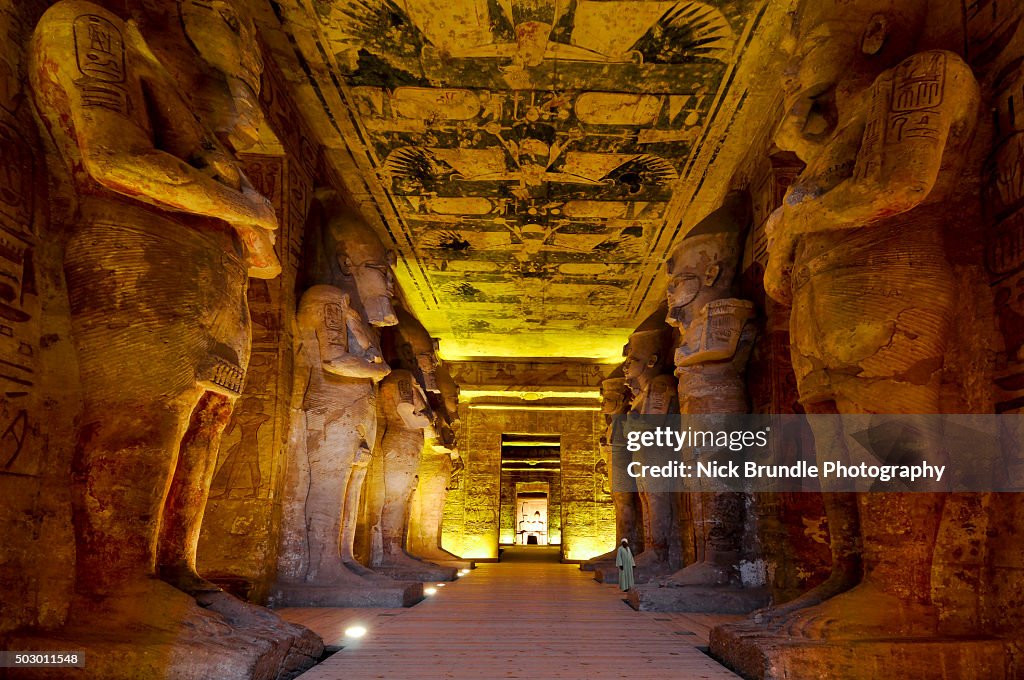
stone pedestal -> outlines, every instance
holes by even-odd
[[[600,583],[618,583],[618,569],[613,560],[594,563],[593,568],[595,580]]]
[[[454,569],[458,571],[465,569],[474,569],[476,565],[471,561],[467,561],[456,559],[432,559],[431,562],[440,566]]]
[[[639,611],[715,613],[722,614],[746,614],[767,605],[769,601],[769,591],[765,588],[743,588],[729,585],[723,586],[703,586],[663,587],[656,584],[645,584],[636,586],[629,591],[628,598],[630,606]]]
[[[996,638],[937,638],[821,641],[797,638],[767,631],[763,627],[747,621],[715,627],[710,634],[710,654],[750,680],[780,680],[794,678],[841,678],[845,680],[872,680],[878,678],[912,678],[916,680],[1007,680],[1024,677],[1024,646],[1021,641]]]
[[[225,593],[212,593],[199,596],[199,602],[184,594],[159,600],[139,600],[131,604],[121,603],[113,607],[99,606],[92,613],[81,611],[73,624],[53,633],[16,637],[4,646],[9,650],[62,650],[83,652],[86,660],[84,668],[70,668],[0,670],[0,678],[60,680],[71,677],[87,680],[136,680],[140,678],[165,678],[169,680],[290,680],[314,665],[323,653],[324,647],[319,636],[302,626],[286,622],[269,610],[242,602]]]
[[[457,577],[457,569],[450,566],[443,566],[420,560],[409,559],[394,562],[396,563],[387,562],[373,567],[374,571],[399,580],[435,581],[454,581]]]
[[[423,585],[419,582],[405,582],[385,580],[374,582],[368,580],[365,585],[355,586],[305,584],[279,584],[271,593],[270,601],[273,606],[314,607],[375,607],[390,608],[411,607],[423,599]]]
[[[580,563],[579,567],[583,571],[594,571],[600,567],[606,567],[610,562],[614,567],[614,563],[618,548],[616,547],[615,549],[603,554],[594,557],[584,562]]]

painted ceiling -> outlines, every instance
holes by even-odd
[[[399,256],[399,281],[406,299],[449,357],[564,356],[610,359],[618,355],[628,332],[660,299],[656,281],[666,253],[679,234],[683,214],[708,178],[709,153],[724,138],[757,77],[753,68],[739,88],[735,73],[765,17],[765,0],[729,0],[718,2],[627,0],[292,0],[280,14],[300,75],[309,87],[308,103],[338,138],[337,168],[364,213]],[[710,192],[720,195],[726,189],[720,179]]]

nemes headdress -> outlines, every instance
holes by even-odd
[[[704,218],[688,232],[682,241],[672,252],[668,261],[668,268],[670,275],[675,267],[675,263],[685,258],[689,260],[702,250],[709,264],[726,263],[734,266],[738,265],[743,246],[745,234],[750,225],[752,218],[751,197],[747,191],[735,190],[729,192],[724,199],[722,205]]]

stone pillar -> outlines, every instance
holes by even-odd
[[[625,384],[620,366],[601,385],[602,409],[605,425],[599,444],[605,473],[600,482],[608,487],[607,493],[611,496],[615,511],[616,547],[624,537],[638,554],[643,548],[641,505],[639,495],[635,492],[614,492],[613,487],[613,430],[616,425],[616,420],[629,411],[629,392]],[[581,569],[595,572],[595,581],[612,583],[618,583],[618,570],[615,564],[617,548],[581,564]]]
[[[382,476],[383,492],[379,512],[370,516],[374,535],[379,532],[380,548],[372,551],[371,566],[374,570],[397,577],[420,580],[454,580],[457,569],[450,567],[442,567],[413,557],[406,550],[411,500],[418,481],[417,474],[425,441],[424,430],[432,427],[425,393],[410,370],[398,369],[381,383],[381,406],[383,434],[380,440],[378,454],[382,464]]]

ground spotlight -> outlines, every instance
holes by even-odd
[[[433,595],[437,592],[436,588],[432,587],[429,587],[424,589],[424,594],[429,596]]]
[[[361,638],[366,634],[367,630],[364,626],[356,625],[355,626],[351,626],[345,629],[344,634],[346,638],[352,638],[356,639]]]

